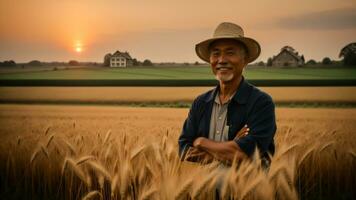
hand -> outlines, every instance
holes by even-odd
[[[241,138],[246,136],[249,132],[250,129],[248,128],[247,123],[236,135],[234,139],[235,140],[237,140]]]
[[[187,152],[185,156],[184,160],[189,161],[197,162],[208,163],[212,162],[214,159],[214,157],[212,155],[205,151],[199,149],[195,147],[190,147]]]
[[[199,149],[200,148],[202,143],[206,138],[202,137],[199,137],[195,139],[193,143],[193,145],[194,147]]]

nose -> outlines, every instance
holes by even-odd
[[[227,64],[227,60],[225,55],[223,54],[221,54],[218,58],[218,63],[221,64]]]

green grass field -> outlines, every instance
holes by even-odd
[[[132,79],[136,80],[155,79],[153,80],[164,79],[164,80],[171,79],[187,79],[191,80],[194,79],[199,80],[214,79],[210,67],[207,66],[203,67],[153,67],[149,68],[145,67],[122,68],[120,69],[92,67],[90,68],[61,70],[31,71],[24,72],[18,71],[11,73],[4,73],[0,74],[0,80],[37,79],[70,80],[94,79],[101,80],[125,79],[126,80]],[[262,79],[285,80],[298,79],[298,80],[305,79],[311,80],[330,79],[356,80],[356,68],[340,68],[342,69],[330,68],[325,69],[317,68],[298,68],[292,69],[274,68],[246,68],[244,74],[247,79],[253,79],[257,80]]]
[[[161,67],[140,67],[118,68],[90,67],[85,67],[78,69],[69,69],[65,67],[60,67],[55,70],[51,68],[31,71],[32,70],[23,71],[19,70],[8,72],[0,72],[0,85],[7,86],[74,86],[201,86],[216,85],[215,79],[209,66],[171,67]],[[356,68],[267,68],[250,68],[248,66],[244,72],[244,76],[255,85],[266,86],[326,86],[330,85],[341,86],[352,86],[356,85]]]

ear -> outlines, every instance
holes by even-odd
[[[248,60],[246,55],[243,60],[244,64],[244,68],[243,66],[244,69],[248,64]]]

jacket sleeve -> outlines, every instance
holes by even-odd
[[[276,131],[275,112],[275,106],[270,96],[265,94],[260,96],[257,100],[255,105],[252,109],[250,114],[247,120],[247,124],[250,130],[248,135],[235,141],[242,150],[249,156],[253,154],[257,144],[258,150],[262,153],[268,152],[269,147],[273,141],[274,136]]]
[[[198,101],[196,98],[192,104],[191,108],[185,121],[182,129],[181,134],[178,140],[179,148],[179,154],[181,158],[185,153],[193,144],[194,139],[197,137],[198,117]]]

